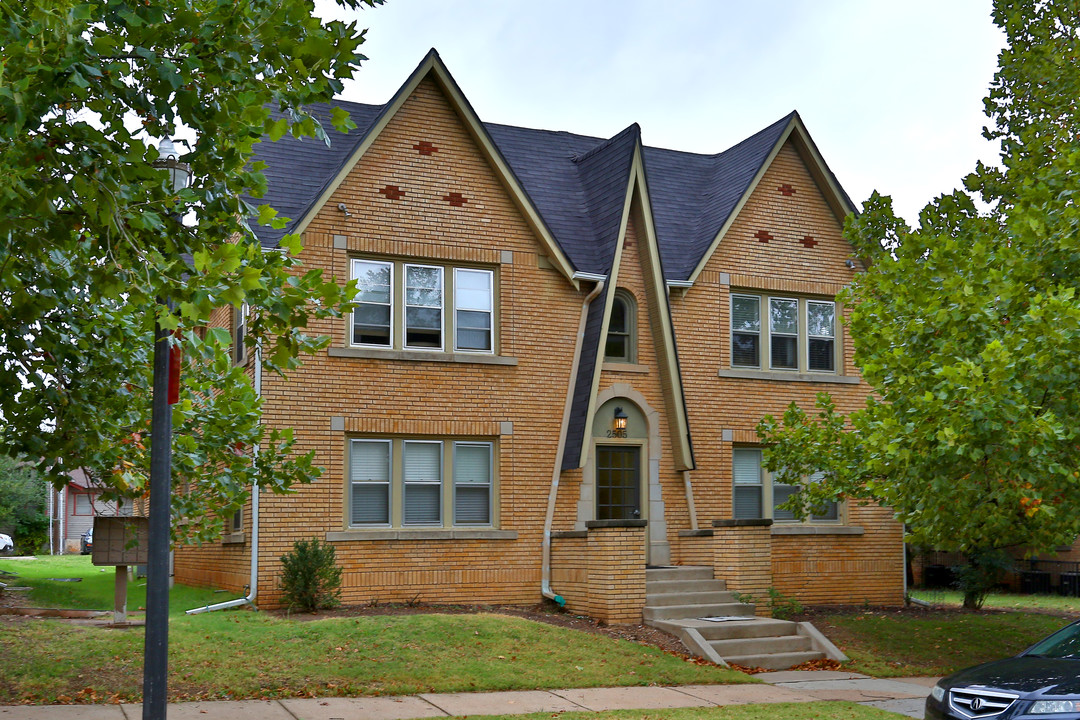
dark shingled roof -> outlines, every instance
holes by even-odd
[[[635,123],[610,139],[487,123],[483,125],[564,253],[577,271],[606,275],[610,271],[634,149],[640,141],[640,129]],[[688,279],[796,114],[792,113],[724,152],[710,156],[643,146],[645,172],[665,277],[675,281]],[[253,229],[264,247],[275,247],[286,232],[291,232],[341,170],[387,107],[339,101],[334,104],[348,111],[358,127],[346,134],[332,129],[329,104],[311,106],[311,114],[322,122],[331,145],[311,137],[300,140],[287,135],[275,143],[267,140],[256,145],[253,159],[265,162],[268,187],[263,198],[245,198],[255,205],[268,203],[291,221],[281,230],[253,224]]]
[[[264,248],[275,248],[285,234],[291,232],[316,202],[354,152],[369,130],[375,123],[385,106],[367,105],[339,101],[334,104],[348,111],[357,127],[346,134],[335,130],[330,120],[332,106],[328,104],[313,105],[307,109],[322,125],[331,145],[313,137],[298,139],[288,134],[275,143],[266,138],[254,146],[254,160],[265,162],[267,166],[263,171],[267,181],[267,190],[261,199],[245,196],[245,200],[255,206],[268,204],[289,221],[283,230],[255,224],[251,219],[251,227]],[[273,118],[283,117],[282,112],[270,111]]]

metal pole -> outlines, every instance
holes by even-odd
[[[171,410],[167,402],[170,349],[170,333],[162,329],[155,319],[155,333],[151,430],[150,489],[145,644],[144,649],[143,720],[165,720],[167,707],[169,568],[171,482]]]

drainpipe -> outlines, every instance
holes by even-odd
[[[46,492],[47,496],[47,509],[49,521],[49,543],[50,555],[55,555],[56,537],[56,528],[54,510],[54,492],[49,481],[45,481]]]
[[[690,520],[690,530],[697,530],[698,528],[696,513],[691,481],[691,471],[683,470],[684,487]]]
[[[550,584],[551,574],[551,535],[564,450],[580,359],[588,310],[591,303],[605,288],[605,278],[599,276],[596,286],[586,297],[583,302],[570,375],[551,482],[543,533],[542,556],[542,596],[552,600],[560,607],[565,606],[565,599],[553,591]]]
[[[245,597],[187,610],[186,614],[193,615],[250,604],[253,606],[257,595],[258,577],[259,506],[260,489],[257,483],[253,483],[251,496],[252,502],[251,556],[250,565],[250,581],[248,587],[249,592]],[[261,397],[262,372],[261,365],[261,346],[256,346],[253,384],[257,397]],[[253,454],[257,457],[259,453],[259,445],[254,445]]]

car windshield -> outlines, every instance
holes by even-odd
[[[1025,654],[1029,656],[1035,656],[1051,658],[1070,658],[1075,659],[1080,658],[1080,624],[1073,624],[1066,627],[1035,645]]]

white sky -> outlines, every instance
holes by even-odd
[[[858,206],[874,189],[893,196],[897,211],[913,224],[926,201],[957,186],[979,159],[995,163],[998,150],[979,135],[987,121],[981,109],[1005,37],[990,20],[991,0],[519,0],[389,0],[385,6],[348,13],[327,0],[317,0],[322,16],[355,19],[370,30],[362,50],[369,58],[343,95],[346,100],[384,104],[434,46],[483,121],[609,137],[637,121],[647,145],[704,153],[721,151],[797,109],[826,161]]]

